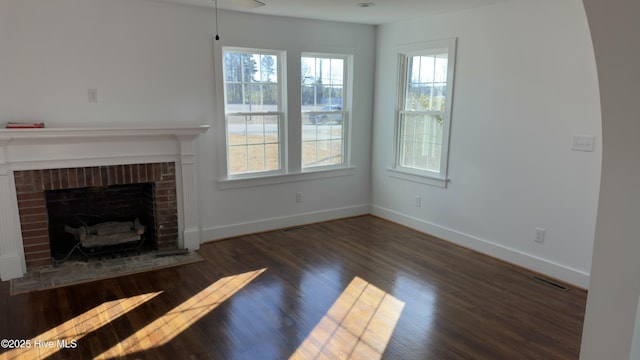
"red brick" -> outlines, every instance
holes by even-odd
[[[19,214],[22,216],[31,215],[42,214],[46,214],[46,209],[43,207],[36,207],[34,208],[19,208]]]
[[[117,184],[116,181],[116,172],[113,166],[108,166],[103,168],[105,169],[105,170],[108,175],[108,180],[107,184],[104,185],[108,186],[111,186]]]
[[[157,208],[162,210],[169,209],[167,210],[177,209],[177,203],[175,202],[161,202],[157,201],[156,204]]]
[[[117,166],[112,166],[114,167],[114,171],[116,174],[117,184],[125,184],[124,173],[124,166],[122,165],[115,165]]]
[[[14,171],[14,179],[16,183],[18,182],[22,183],[23,181],[24,175],[24,171],[23,171],[17,170],[19,171]]]
[[[35,231],[43,229],[48,229],[48,223],[45,221],[39,221],[37,222],[29,222],[21,223],[21,228],[23,233],[29,231]]]
[[[67,168],[63,168],[65,169],[60,169],[59,173],[60,175],[60,189],[66,189],[73,188],[70,186],[69,177],[69,169]]]
[[[177,244],[176,244],[172,242],[170,243],[159,243],[157,247],[159,251],[160,250],[173,250],[177,249]]]
[[[166,173],[162,175],[161,181],[175,181],[175,174],[173,173]]]
[[[51,183],[50,185],[51,180],[50,179],[51,177],[50,170],[46,169],[48,170],[42,170],[41,169],[40,174],[42,178],[42,183],[43,191],[45,190],[49,190],[51,187]]]
[[[47,241],[47,243],[42,243],[34,245],[26,245],[24,246],[24,250],[25,254],[28,253],[38,253],[46,251],[50,251],[50,245]]]
[[[156,187],[154,193],[156,197],[171,196],[175,196],[176,194],[175,187],[171,188],[160,188]]]
[[[51,175],[50,181],[50,185],[48,189],[49,190],[56,190],[61,188],[60,181],[60,169],[54,169],[50,170],[50,177]]]
[[[48,238],[48,229],[39,229],[41,228],[35,229],[31,229],[29,225],[30,224],[26,224],[27,229],[23,229],[22,232],[23,239],[25,239],[33,237],[38,237],[47,236]]]
[[[174,219],[174,221],[169,221],[162,223],[157,224],[157,227],[159,231],[177,231],[178,227],[177,219]]]
[[[124,179],[125,183],[130,184],[135,183],[138,181],[133,179],[132,170],[132,165],[127,165],[123,167],[124,173]]]
[[[33,181],[34,191],[44,191],[43,179],[42,170],[34,170],[32,175],[33,177]]]
[[[33,193],[27,193],[19,194],[17,195],[17,199],[20,203],[20,201],[38,199],[44,199],[44,194],[41,192],[31,192]]]
[[[91,170],[91,181],[89,182],[89,186],[94,187],[104,186],[103,185],[102,179],[103,180],[100,167],[92,167]]]
[[[154,166],[154,177],[155,181],[161,181],[163,173],[163,165],[166,163],[155,163]]]
[[[20,215],[20,222],[23,223],[43,222],[47,222],[47,217],[45,213],[43,212],[41,213],[29,215]]]
[[[156,196],[156,202],[160,203],[163,202],[176,202],[177,197],[176,196],[174,192],[171,192],[170,194],[162,196]]]
[[[91,167],[85,167],[87,168],[83,168],[84,174],[84,186],[87,187],[92,187],[93,185],[93,168]]]
[[[131,175],[131,179],[132,183],[136,183],[145,182],[140,180],[139,172],[139,168],[138,164],[134,164],[130,166]]]
[[[154,209],[154,214],[156,217],[156,222],[159,223],[165,223],[172,220],[177,214],[177,210],[173,209]]]
[[[77,169],[75,168],[69,168],[67,170],[68,188],[78,188],[78,182]]]
[[[19,207],[22,208],[44,207],[45,207],[46,203],[44,197],[39,198],[41,199],[20,200],[18,202]]]
[[[30,184],[26,184],[20,183],[15,185],[16,192],[17,194],[30,193],[34,192],[33,186]]]
[[[100,173],[100,186],[105,187],[110,185],[110,179],[107,167],[99,167]]]
[[[160,190],[165,189],[172,189],[175,191],[176,184],[175,181],[158,181],[155,183],[156,189]]]
[[[145,163],[146,172],[148,181],[153,182],[155,182],[156,181],[155,176],[154,167],[152,163],[147,163],[146,165]]]
[[[26,185],[33,187],[33,182],[34,184],[33,177],[33,171],[32,171],[26,170],[28,171],[24,171],[23,184]]]
[[[137,181],[142,183],[147,182],[146,172],[146,168],[144,164],[136,164],[133,166],[135,166],[137,174]]]
[[[49,236],[47,235],[45,236],[33,237],[27,238],[23,238],[23,242],[25,246],[28,245],[34,246],[32,245],[48,244],[50,243]]]
[[[160,243],[172,243],[176,242],[177,238],[177,233],[174,233],[170,234],[166,234],[158,235],[157,238],[157,242]]]
[[[79,188],[83,188],[87,186],[86,184],[85,175],[85,168],[76,168],[72,170],[76,173],[75,174],[77,182],[77,187]]]
[[[114,184],[124,184],[123,170],[123,166],[122,165],[118,165],[116,166],[112,166],[114,174],[114,178],[115,178]]]
[[[31,259],[30,258],[26,260],[27,266],[28,269],[32,270],[43,267],[51,265],[52,261],[50,256],[46,257],[47,258],[42,257]]]

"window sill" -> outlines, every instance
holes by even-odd
[[[387,170],[388,176],[399,179],[418,183],[437,187],[446,188],[449,181],[449,179],[443,178],[439,178],[430,176],[423,174],[418,174],[405,171],[399,169],[389,168]]]
[[[254,177],[232,178],[224,178],[217,181],[219,188],[223,190],[241,188],[287,183],[313,180],[354,175],[355,173],[355,166],[318,170],[309,170],[293,173],[283,173],[264,175],[258,175]]]

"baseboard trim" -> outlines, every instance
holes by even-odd
[[[371,214],[387,220],[395,222],[408,227],[484,254],[551,277],[576,286],[583,289],[587,289],[589,284],[590,276],[588,273],[575,269],[514,249],[432,223],[388,209],[379,206],[371,205]]]
[[[588,289],[590,277],[588,273],[529,254],[467,234],[378,206],[367,204],[362,204],[354,206],[258,220],[227,225],[204,228],[202,232],[203,243],[239,236],[274,230],[349,217],[370,214],[408,227],[484,254],[559,280],[583,289]]]
[[[371,208],[369,204],[363,204],[355,206],[325,210],[287,216],[277,217],[228,225],[204,228],[202,234],[203,243],[238,236],[280,229],[307,224],[320,222],[355,216],[366,215],[370,213]]]

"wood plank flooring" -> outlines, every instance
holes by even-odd
[[[364,216],[310,225],[286,231],[275,231],[204,244],[199,252],[207,261],[174,268],[22,295],[9,296],[9,282],[0,283],[0,339],[23,339],[23,349],[1,348],[0,359],[117,359],[330,359],[345,358],[376,359],[578,359],[586,297],[586,291],[574,289],[564,292],[531,280],[531,272],[372,216]]]

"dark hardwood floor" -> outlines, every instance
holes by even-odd
[[[8,282],[0,283],[0,339],[23,339],[24,349],[8,349],[5,341],[1,350],[1,359],[87,359],[91,358],[166,359],[324,359],[347,358],[375,359],[578,359],[586,297],[586,292],[579,289],[561,291],[531,280],[531,272],[372,216],[363,216],[204,244],[199,252],[207,261],[173,268],[33,293],[10,296]]]

